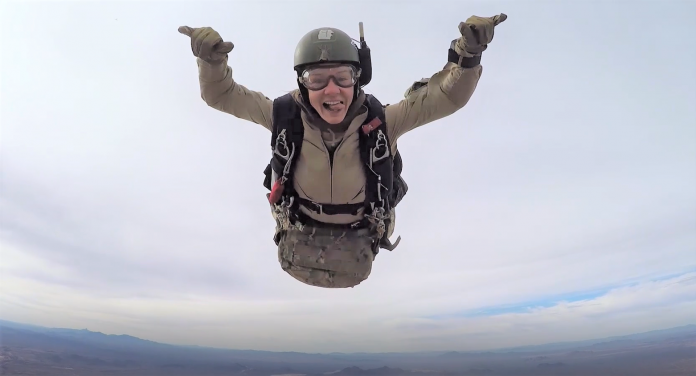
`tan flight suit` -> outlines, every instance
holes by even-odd
[[[367,112],[362,95],[350,106],[344,126],[330,128],[320,119],[309,118],[304,111],[304,143],[295,166],[294,185],[296,192],[302,197],[322,204],[348,204],[364,202],[365,178],[358,145],[358,131],[366,118]],[[278,247],[279,260],[283,269],[295,278],[310,285],[325,287],[354,287],[369,276],[373,259],[368,230],[351,232],[310,228],[312,229],[287,231]],[[399,137],[411,130],[452,114],[466,105],[475,90],[482,73],[482,67],[464,68],[448,62],[444,68],[429,78],[416,82],[406,93],[404,99],[385,108],[386,125],[394,153]],[[218,110],[261,125],[271,132],[273,100],[234,81],[231,68],[227,64],[227,59],[214,65],[197,58],[201,95],[208,105]],[[300,207],[303,213],[320,222],[343,224],[353,223],[363,218],[362,210],[356,215],[344,214],[330,215],[317,213],[304,207]],[[334,149],[333,167],[329,158],[328,148]],[[390,236],[393,230],[394,217],[385,237]],[[295,98],[300,93],[296,89]]]

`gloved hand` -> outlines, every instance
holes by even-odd
[[[181,34],[188,35],[191,39],[191,47],[193,55],[209,63],[217,63],[223,61],[225,57],[234,47],[233,43],[229,42],[224,42],[219,33],[210,27],[193,28],[186,26],[182,26],[177,29]]]
[[[486,50],[488,45],[493,39],[495,26],[501,23],[507,19],[507,15],[502,14],[490,17],[471,16],[466,21],[459,24],[459,29],[462,37],[457,40],[454,47],[455,51],[461,56],[468,57],[479,55]]]

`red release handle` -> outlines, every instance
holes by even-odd
[[[370,133],[370,132],[378,127],[382,123],[380,119],[378,118],[374,118],[368,123],[363,125],[362,128],[363,133],[366,134]]]
[[[277,203],[279,201],[282,194],[284,190],[284,185],[280,183],[280,180],[276,180],[271,190],[271,192],[269,198],[268,198],[270,203],[273,204]]]

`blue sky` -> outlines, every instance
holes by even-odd
[[[0,305],[3,319],[128,334],[163,342],[257,349],[330,352],[337,351],[472,350],[619,335],[692,323],[696,306],[696,84],[694,2],[451,2],[423,1],[358,3],[372,12],[356,11],[339,1],[237,2],[9,2],[2,2],[1,112]],[[396,232],[403,239],[396,251],[380,253],[369,281],[352,290],[323,290],[300,284],[280,270],[272,237],[273,225],[261,183],[268,158],[269,131],[209,108],[200,98],[196,66],[187,38],[176,31],[179,26],[212,26],[236,46],[229,59],[237,81],[272,98],[295,88],[292,58],[296,42],[309,30],[329,24],[358,37],[358,22],[363,21],[374,64],[373,82],[366,88],[384,103],[397,103],[411,83],[442,68],[450,41],[459,36],[457,25],[471,15],[490,16],[503,12],[508,15],[482,59],[483,75],[472,100],[460,112],[407,134],[399,141],[409,193],[399,207]]]

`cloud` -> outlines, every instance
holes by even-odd
[[[532,301],[523,312],[431,319],[414,316],[404,305],[378,311],[352,302],[288,301],[235,301],[191,296],[177,299],[121,298],[94,298],[57,285],[10,277],[3,282],[8,291],[32,291],[32,295],[3,294],[2,303],[8,313],[31,320],[43,316],[40,312],[52,312],[51,319],[42,318],[43,324],[70,323],[75,327],[99,328],[108,332],[138,334],[146,338],[175,343],[214,345],[224,347],[317,352],[334,351],[381,351],[474,350],[559,341],[589,339],[669,327],[693,322],[692,312],[696,307],[696,272],[665,279],[618,287],[597,298],[574,301],[560,301],[550,306],[535,307]],[[635,322],[642,323],[638,329]]]
[[[564,341],[571,337],[575,340],[591,339],[681,325],[695,322],[692,313],[696,307],[696,271],[669,278],[617,287],[595,298],[578,300],[559,300],[552,304],[537,306],[535,302],[530,302],[516,312],[490,312],[486,315],[460,315],[447,318],[419,318],[407,319],[393,328],[402,330],[397,336],[405,339],[403,347],[415,350],[418,343],[430,343],[433,349],[445,350],[449,349],[470,350]],[[636,322],[641,322],[640,331],[632,325]],[[471,339],[476,339],[471,343],[466,343]]]

